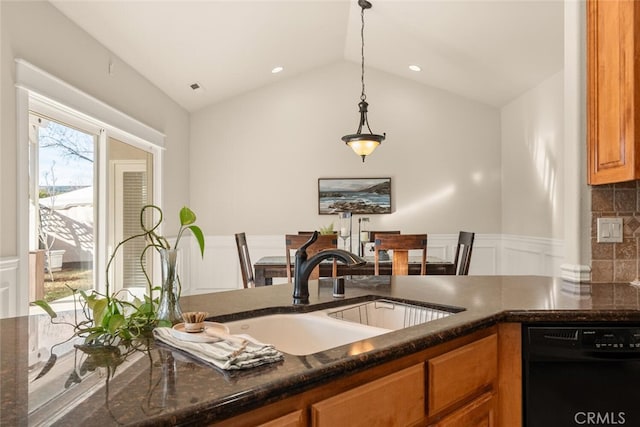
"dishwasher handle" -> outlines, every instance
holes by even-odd
[[[640,361],[640,352],[636,351],[610,350],[597,350],[593,351],[586,349],[568,349],[546,348],[534,347],[524,353],[524,358],[532,362],[597,362],[620,361]]]

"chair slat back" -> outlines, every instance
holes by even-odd
[[[244,288],[250,288],[255,287],[255,281],[254,277],[253,266],[250,259],[248,247],[245,232],[235,234],[237,248],[239,259],[243,282]]]
[[[379,276],[379,252],[383,250],[393,250],[392,269],[392,275],[408,275],[409,269],[409,250],[422,250],[421,265],[421,275],[426,275],[427,243],[427,234],[377,234],[375,237],[374,251],[375,255],[374,274]]]
[[[292,275],[291,266],[292,268],[291,255],[292,251],[294,252],[308,241],[311,237],[311,235],[303,234],[285,234],[286,264],[287,278],[290,283],[292,282]],[[322,250],[329,249],[336,249],[338,245],[338,240],[337,235],[333,234],[334,235],[319,235],[316,241],[306,249],[308,257],[311,257]],[[310,279],[319,279],[319,265],[313,271],[309,278]],[[333,268],[333,277],[337,277],[337,263],[334,259]]]
[[[364,257],[365,255],[365,247],[366,243],[375,242],[375,235],[378,234],[401,234],[401,232],[396,230],[397,231],[368,231],[368,240],[366,241],[361,241],[361,252]]]
[[[457,275],[468,275],[475,233],[471,232],[460,231],[454,261],[455,270]]]
[[[398,235],[402,233],[400,232],[402,231],[396,230],[392,231],[369,231],[369,240],[370,242],[374,242],[375,240],[375,236],[378,234],[394,234]]]

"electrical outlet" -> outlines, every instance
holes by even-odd
[[[623,240],[623,219],[618,217],[613,218],[597,218],[597,243],[621,243]]]

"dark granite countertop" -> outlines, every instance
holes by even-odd
[[[310,281],[310,305],[292,305],[292,285],[282,285],[185,297],[181,301],[183,311],[208,311],[216,321],[227,321],[255,315],[312,310],[371,299],[381,296],[398,300],[461,307],[465,310],[452,316],[306,356],[285,355],[284,361],[247,370],[223,372],[161,344],[150,343],[149,347],[130,355],[116,370],[114,376],[105,367],[89,373],[61,364],[36,382],[29,366],[30,341],[28,335],[30,317],[25,317],[0,320],[0,389],[2,405],[0,425],[81,425],[87,422],[103,425],[187,425],[220,420],[290,396],[345,375],[358,372],[500,322],[538,322],[619,321],[640,322],[640,289],[626,284],[600,284],[576,286],[555,278],[524,276],[409,276],[405,277],[358,277],[346,283],[346,299],[333,299],[330,283]],[[55,397],[43,399],[42,394]],[[65,381],[72,385],[65,389]]]

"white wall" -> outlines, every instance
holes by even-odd
[[[339,138],[356,130],[359,117],[357,107],[360,89],[359,66],[340,61],[330,66],[288,79],[201,110],[192,115],[190,168],[191,204],[206,235],[229,235],[242,231],[252,234],[282,234],[303,229],[318,229],[336,218],[317,214],[317,179],[321,177],[392,177],[393,215],[371,215],[372,229],[400,229],[405,232],[456,233],[462,229],[485,233],[499,233],[501,229],[500,191],[500,117],[497,109],[410,81],[373,70],[367,70],[367,99],[370,104],[369,122],[374,132],[387,132],[387,140],[363,163]]]
[[[506,234],[554,238],[559,239],[564,238],[564,166],[564,141],[563,71],[561,71],[524,93],[501,109],[502,171],[502,232]]]

